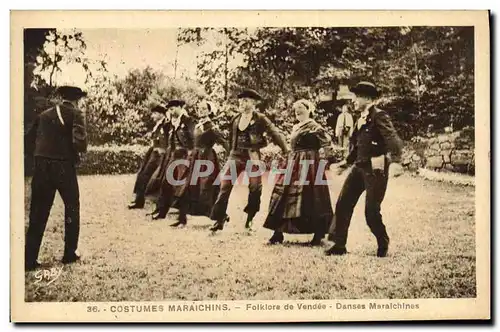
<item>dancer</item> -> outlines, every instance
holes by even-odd
[[[223,229],[224,223],[228,221],[227,208],[230,194],[234,185],[233,181],[243,172],[256,172],[255,167],[257,165],[252,165],[252,160],[256,162],[260,161],[260,149],[268,145],[263,134],[267,132],[286,154],[288,150],[284,137],[266,116],[260,113],[256,109],[256,105],[264,99],[255,91],[250,89],[247,89],[238,95],[239,107],[241,113],[234,117],[231,123],[230,138],[230,143],[231,151],[227,162],[221,175],[221,186],[220,191],[211,213],[211,219],[215,221],[214,225],[209,229],[213,232]],[[249,192],[247,204],[244,210],[247,214],[247,218],[245,228],[251,231],[253,218],[260,208],[260,201],[262,189],[261,175],[249,177]],[[225,179],[228,175],[234,179]],[[231,174],[233,168],[236,174]]]
[[[216,151],[212,148],[217,142],[229,153],[229,145],[216,125],[212,122],[212,118],[216,116],[217,110],[211,102],[203,101],[198,104],[197,113],[199,120],[194,129],[194,149],[189,158],[189,168],[179,177],[185,182],[179,186],[174,186],[174,201],[172,206],[177,206],[179,209],[179,220],[170,226],[175,227],[184,227],[187,223],[186,213],[199,216],[209,216],[219,192],[219,184],[214,184],[220,171],[219,162]]]
[[[362,192],[366,190],[365,216],[367,224],[377,240],[378,247],[377,256],[382,258],[387,255],[389,244],[389,237],[382,219],[381,211],[381,204],[384,198],[388,181],[388,173],[398,177],[402,172],[402,167],[399,163],[402,151],[402,142],[399,138],[388,114],[374,105],[379,93],[375,85],[370,82],[360,82],[350,90],[356,95],[355,106],[356,112],[360,113],[351,139],[351,150],[345,162],[339,166],[341,171],[352,165],[353,166],[345,181],[337,201],[335,211],[335,220],[329,237],[336,244],[326,251],[326,255],[343,255],[347,253],[346,246],[349,225],[354,208]]]
[[[170,113],[170,122],[168,135],[169,139],[168,151],[161,166],[161,170],[159,175],[161,180],[160,189],[160,193],[157,204],[157,210],[152,217],[153,220],[164,219],[173,202],[174,196],[174,190],[172,182],[180,180],[180,176],[185,173],[187,166],[183,161],[187,161],[189,155],[194,145],[193,131],[194,127],[192,118],[188,115],[184,107],[186,103],[182,100],[170,100],[166,106]],[[181,161],[178,165],[176,161]]]
[[[79,158],[79,154],[87,151],[87,132],[84,114],[78,107],[78,101],[88,94],[75,86],[62,86],[57,88],[55,93],[63,101],[39,114],[27,134],[26,152],[34,154],[34,172],[31,184],[31,200],[28,231],[26,235],[25,254],[25,270],[29,271],[39,267],[38,256],[44,233],[56,191],[60,193],[65,206],[65,217],[64,254],[62,260],[64,264],[72,263],[81,259],[77,251],[80,227],[80,210],[79,189],[76,168]]]
[[[133,191],[135,198],[128,206],[129,209],[144,209],[147,186],[151,179],[154,173],[160,166],[168,145],[168,136],[167,138],[169,120],[166,115],[167,109],[161,105],[158,105],[151,109],[152,116],[156,123],[151,133],[152,145],[148,150],[139,169]]]
[[[278,175],[271,197],[268,215],[265,222],[264,227],[275,231],[268,243],[271,244],[282,243],[284,239],[283,233],[296,234],[315,234],[309,245],[317,246],[321,244],[322,239],[327,232],[333,216],[328,185],[326,183],[325,169],[333,160],[333,142],[322,126],[311,117],[314,113],[314,105],[307,100],[302,99],[295,102],[292,108],[299,123],[294,126],[291,133],[291,144],[292,150],[288,157],[288,165],[286,171]],[[324,149],[326,160],[320,159],[320,149]]]

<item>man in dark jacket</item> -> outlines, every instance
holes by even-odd
[[[156,123],[153,129],[150,133],[152,141],[152,145],[148,150],[145,155],[140,168],[137,174],[136,180],[133,191],[135,198],[128,206],[129,209],[140,209],[144,208],[147,185],[154,173],[160,165],[164,155],[168,146],[168,136],[169,120],[167,116],[167,109],[161,105],[157,105],[151,109],[152,116]]]
[[[377,257],[385,257],[388,253],[389,239],[380,210],[387,186],[389,173],[394,176],[400,175],[402,171],[400,161],[402,150],[402,142],[398,136],[388,114],[384,111],[374,106],[374,102],[379,94],[375,85],[369,82],[360,82],[350,90],[356,95],[356,111],[360,113],[351,138],[351,149],[345,163],[340,166],[340,170],[353,166],[344,183],[336,204],[334,228],[330,233],[330,239],[334,241],[335,245],[326,251],[326,255],[342,255],[346,253],[346,245],[349,225],[354,208],[362,192],[366,190],[366,196],[365,215],[368,226],[377,239],[378,246]]]
[[[161,182],[160,193],[157,204],[157,208],[152,215],[152,220],[164,219],[175,201],[174,195],[175,191],[173,180],[178,182],[180,174],[184,174],[187,160],[194,146],[194,122],[191,116],[187,113],[184,100],[175,99],[169,101],[165,106],[170,114],[170,119],[167,136],[168,138],[168,147],[167,151],[168,155],[164,159],[160,176]],[[181,215],[185,217],[187,214],[182,211]],[[184,209],[186,205],[181,204]]]
[[[257,165],[252,165],[252,161],[261,161],[260,149],[268,145],[264,134],[267,133],[271,136],[274,142],[281,147],[282,151],[286,154],[288,151],[284,137],[269,119],[265,115],[258,112],[255,107],[264,99],[255,91],[248,88],[238,95],[240,112],[231,122],[230,139],[231,152],[225,167],[225,172],[221,172],[220,192],[212,210],[211,217],[216,223],[209,229],[212,231],[222,230],[225,222],[229,220],[226,212],[230,194],[234,185],[233,181],[244,171],[249,171],[256,172],[255,167]],[[252,222],[253,218],[260,208],[260,201],[262,190],[261,175],[249,177],[249,189],[248,204],[244,210],[247,214],[247,219],[245,228],[251,230]],[[230,174],[232,170],[230,165],[234,165],[236,174]],[[251,165],[253,167],[247,170],[247,165]],[[229,175],[232,179],[225,179]]]
[[[32,193],[28,228],[25,246],[25,270],[32,270],[40,266],[37,260],[41,243],[56,191],[60,193],[65,206],[65,242],[63,263],[72,263],[80,259],[77,251],[80,223],[79,191],[76,170],[76,164],[79,159],[79,153],[86,152],[87,146],[87,140],[86,125],[84,115],[77,107],[77,102],[87,94],[79,88],[68,86],[61,86],[55,92],[63,101],[40,113],[27,133],[26,146],[26,152],[34,155],[34,171],[31,186]]]

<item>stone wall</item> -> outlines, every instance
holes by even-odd
[[[474,175],[475,171],[474,138],[474,128],[465,128],[463,130],[451,133],[441,134],[435,136],[424,138],[418,137],[414,139],[406,145],[403,155],[403,166],[412,171],[416,171],[420,168],[424,168],[437,171],[445,171],[462,173]]]

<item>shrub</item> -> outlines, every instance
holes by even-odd
[[[78,173],[83,175],[94,174],[127,174],[136,173],[141,165],[142,160],[149,147],[138,145],[114,146],[109,145],[107,146],[95,146],[89,147],[87,154],[82,155],[81,162],[78,168]]]
[[[137,172],[141,164],[143,158],[149,147],[140,145],[124,145],[120,146],[114,145],[107,145],[103,146],[91,146],[86,154],[82,155],[81,162],[78,167],[78,173],[82,175],[99,174],[132,174]],[[273,166],[273,160],[282,161],[286,159],[279,147],[273,144],[270,144],[261,150],[261,156],[268,170]],[[218,156],[221,168],[227,159],[227,153],[217,144],[214,148]],[[342,150],[335,150],[338,161],[342,161]]]

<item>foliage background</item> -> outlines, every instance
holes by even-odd
[[[63,75],[61,63],[77,63],[87,72],[86,89],[90,96],[81,104],[86,113],[91,145],[148,145],[147,133],[153,125],[149,110],[153,104],[172,98],[186,98],[188,111],[192,111],[199,100],[207,98],[215,102],[222,113],[217,122],[222,129],[227,132],[227,125],[235,110],[235,96],[242,87],[253,87],[267,98],[260,107],[285,133],[289,132],[295,121],[289,107],[294,100],[305,97],[316,103],[318,109],[316,115],[317,120],[330,128],[331,134],[342,102],[337,99],[340,86],[353,84],[360,80],[370,80],[376,83],[382,92],[381,106],[389,111],[402,138],[408,141],[417,136],[443,131],[446,126],[455,130],[474,125],[474,27],[413,27],[343,28],[260,28],[250,29],[230,28],[203,28],[177,29],[177,47],[189,45],[199,49],[196,59],[196,75],[188,77],[180,75],[169,76],[154,68],[131,68],[125,77],[117,77],[108,72],[105,60],[87,58],[85,35],[78,31],[61,31],[54,29],[25,29],[25,101],[24,110],[25,128],[29,125],[35,114],[46,107],[55,84],[54,77]]]

